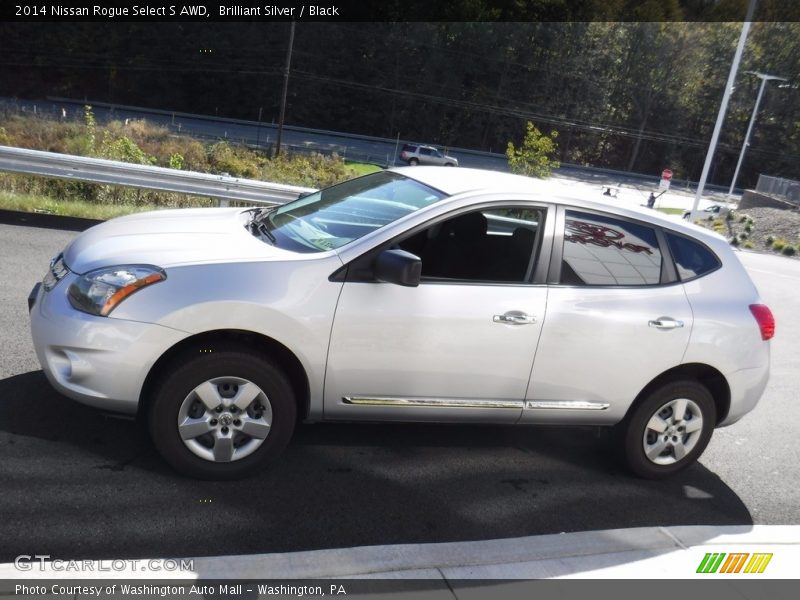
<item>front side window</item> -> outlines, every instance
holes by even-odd
[[[276,246],[304,253],[321,252],[336,249],[446,197],[443,193],[418,182],[393,172],[382,171],[342,183],[319,191],[282,206],[256,218],[258,226],[252,228],[255,233],[263,233]]]
[[[539,233],[544,219],[545,209],[509,207],[475,211],[459,215],[421,231],[399,243],[399,247],[420,257],[422,265],[422,280],[433,282],[454,281],[471,282],[524,283],[530,280]]]
[[[614,217],[568,210],[566,214],[561,276],[561,283],[568,285],[654,285],[660,283],[661,276],[662,258],[655,230],[647,226]]]

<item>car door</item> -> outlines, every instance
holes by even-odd
[[[693,315],[683,287],[679,282],[662,233],[658,228],[643,222],[602,213],[561,207],[558,213],[552,258],[547,314],[533,370],[522,422],[589,423],[613,423],[619,421],[640,391],[658,375],[680,364],[686,351],[693,322]]]
[[[547,300],[546,273],[552,236],[547,207],[510,205],[499,209],[469,210],[408,233],[389,244],[420,256],[423,276],[417,288],[376,282],[370,267],[381,247],[351,263],[341,292],[332,329],[325,380],[324,405],[325,419],[358,419],[375,420],[516,422],[521,413]]]

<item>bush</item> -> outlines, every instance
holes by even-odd
[[[208,149],[208,161],[211,168],[214,172],[221,173],[226,173],[233,177],[257,178],[260,170],[260,165],[257,157],[252,152],[246,151],[238,151],[232,147],[227,142],[219,141]]]
[[[772,246],[773,242],[775,241],[775,237],[771,235],[768,235],[765,241],[765,245],[768,247]]]
[[[752,232],[753,228],[753,226],[749,223],[745,225],[744,230],[749,233]]]
[[[528,176],[543,178],[550,176],[552,168],[557,168],[561,165],[556,159],[552,158],[558,148],[555,141],[558,136],[558,132],[554,130],[548,136],[541,133],[533,123],[528,122],[526,134],[520,147],[516,148],[512,142],[508,142],[506,153],[508,159],[509,167],[512,172]]]
[[[792,256],[796,253],[796,249],[794,246],[790,245],[785,245],[782,250],[782,254],[788,256]]]
[[[752,241],[750,240],[746,240],[742,245],[743,248],[749,249],[753,249],[754,247],[754,245]]]
[[[731,237],[730,244],[733,246],[739,246],[739,240],[737,237],[733,237],[732,239]]]
[[[787,245],[787,241],[784,239],[780,238],[773,240],[772,247],[774,250],[779,252],[783,250],[783,248]]]

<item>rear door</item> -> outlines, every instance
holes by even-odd
[[[680,364],[687,348],[693,321],[692,312],[682,285],[678,281],[661,230],[646,223],[597,212],[560,207],[556,223],[547,313],[533,369],[522,422],[568,422],[614,423],[622,418],[630,404],[647,383],[661,373]]]

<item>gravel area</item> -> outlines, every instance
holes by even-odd
[[[736,236],[739,240],[739,246],[744,249],[749,249],[779,254],[772,246],[767,244],[767,238],[771,237],[775,240],[784,240],[786,245],[791,245],[796,250],[791,258],[800,259],[800,212],[764,207],[757,207],[742,211],[736,211],[733,218],[726,221],[727,227],[727,233],[720,232],[730,238]],[[740,222],[741,216],[749,216],[752,220],[751,231],[746,231],[747,221]],[[702,225],[712,228],[712,222],[703,222]],[[752,248],[748,248],[748,241],[752,244]]]

